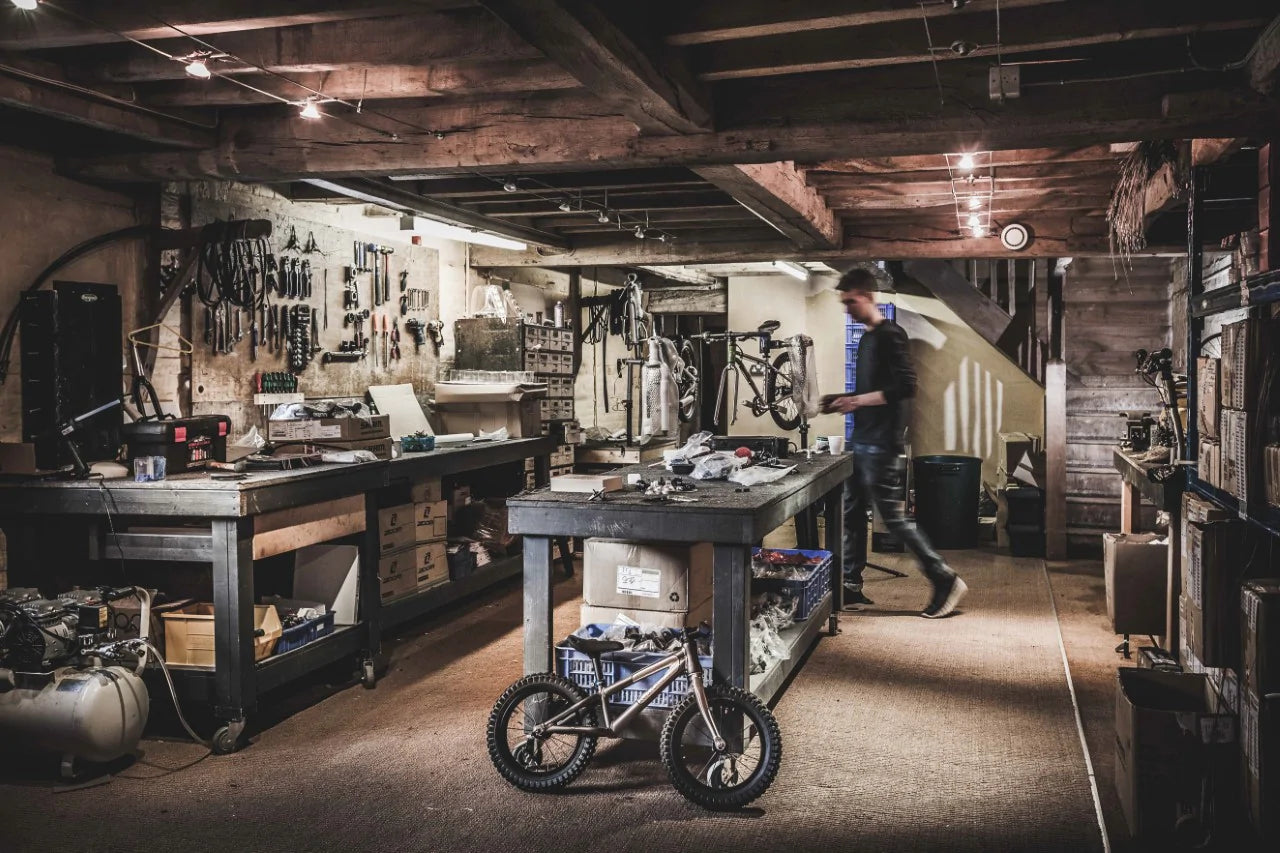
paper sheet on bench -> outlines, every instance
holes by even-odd
[[[395,439],[421,432],[429,435],[433,434],[424,411],[417,399],[411,384],[404,384],[370,386],[368,390],[378,412],[389,416],[391,437]]]

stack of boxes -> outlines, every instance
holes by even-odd
[[[1258,262],[1261,270],[1266,271],[1280,268],[1280,234],[1273,240],[1271,226],[1276,217],[1280,217],[1280,148],[1273,143],[1269,143],[1262,146],[1259,150],[1258,184],[1259,188],[1258,209]]]
[[[586,541],[584,551],[582,624],[615,623],[622,616],[642,625],[673,628],[697,625],[712,618],[712,546],[707,543],[688,545],[593,538]]]
[[[368,417],[317,418],[286,420],[269,420],[267,427],[267,439],[275,444],[287,443],[291,445],[291,450],[313,443],[323,450],[369,450],[379,459],[390,459],[392,454],[389,417],[384,414]]]
[[[1280,579],[1247,582],[1241,591],[1241,664],[1239,672],[1241,741],[1241,766],[1245,805],[1255,830],[1263,838],[1280,837],[1280,815],[1275,807],[1280,801]]]
[[[1180,659],[1189,671],[1200,672],[1207,668],[1237,668],[1239,661],[1239,622],[1236,602],[1240,581],[1246,570],[1245,536],[1247,523],[1234,518],[1216,505],[1188,492],[1183,495],[1183,526],[1182,593],[1179,601]]]
[[[420,482],[412,487],[412,502],[384,508],[379,511],[379,577],[382,600],[386,601],[442,584],[449,580],[449,569],[446,551],[448,504],[443,498],[440,479]]]
[[[1222,358],[1220,374],[1220,393],[1219,434],[1221,450],[1221,488],[1244,503],[1261,498],[1262,450],[1261,418],[1257,416],[1261,399],[1272,390],[1264,387],[1264,366],[1275,356],[1271,354],[1280,343],[1280,322],[1271,319],[1252,318],[1222,327]]]
[[[1222,457],[1219,439],[1220,383],[1220,359],[1202,357],[1197,360],[1197,425],[1199,436],[1199,447],[1197,472],[1200,480],[1216,488],[1222,488],[1221,465]]]

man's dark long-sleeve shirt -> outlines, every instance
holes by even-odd
[[[875,327],[866,329],[859,344],[856,366],[855,394],[883,392],[888,405],[862,407],[854,412],[853,442],[877,445],[897,451],[902,447],[910,409],[910,400],[916,393],[916,375],[908,350],[908,338],[904,330],[894,322],[886,319]]]

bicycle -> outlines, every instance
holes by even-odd
[[[622,642],[569,636],[567,643],[590,658],[596,675],[597,689],[587,696],[574,682],[550,672],[525,676],[510,686],[496,702],[487,725],[487,745],[492,762],[506,781],[523,790],[536,792],[560,789],[578,777],[590,762],[600,737],[620,737],[620,732],[677,678],[687,674],[692,689],[670,712],[663,727],[659,746],[660,758],[675,789],[692,802],[711,810],[730,810],[743,807],[763,794],[775,779],[781,759],[781,733],[776,719],[760,699],[741,688],[721,684],[706,685],[696,642],[710,634],[700,629],[666,632],[680,647],[656,662],[605,688],[600,667],[600,655],[624,649]],[[666,669],[660,679],[624,710],[611,719],[607,698]],[[649,633],[643,639],[661,639],[659,634]]]
[[[744,404],[756,417],[768,412],[778,427],[784,430],[795,430],[800,424],[802,413],[793,396],[795,371],[786,342],[775,342],[771,336],[781,325],[779,321],[770,320],[761,324],[757,330],[749,332],[704,332],[691,337],[707,343],[725,341],[729,344],[729,362],[722,372],[717,394],[715,425],[720,426],[720,412],[726,408],[729,376],[734,375],[734,405],[727,408],[732,414],[731,423],[736,423],[741,379],[745,378],[752,391],[752,397]],[[758,337],[761,355],[757,357],[746,353],[739,342]],[[764,393],[752,377],[764,375]],[[783,349],[770,363],[769,354],[776,349]]]

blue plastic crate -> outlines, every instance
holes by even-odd
[[[813,570],[805,577],[792,580],[769,578],[752,578],[752,593],[771,592],[788,595],[800,602],[795,617],[797,622],[804,621],[821,602],[830,590],[832,554],[828,551],[822,550],[784,549],[768,549],[789,554],[800,554],[810,558],[820,556],[821,562],[813,566]],[[761,550],[756,548],[753,552],[753,558]]]
[[[666,653],[620,651],[602,654],[600,668],[604,686],[609,686],[662,659]],[[596,676],[590,657],[566,645],[558,645],[556,649],[556,665],[558,674],[572,681],[585,691],[593,693],[596,688]],[[690,690],[689,676],[683,675],[676,679],[654,698],[648,707],[660,709],[670,709],[680,702]],[[661,679],[664,670],[610,696],[609,705],[625,706],[632,704]],[[612,625],[594,623],[583,626],[575,632],[576,636],[592,638],[600,637]],[[704,683],[711,684],[712,660],[711,656],[699,656],[704,668]]]
[[[275,654],[282,654],[301,647],[333,632],[335,613],[331,610],[322,616],[287,629],[284,629],[276,645]]]

